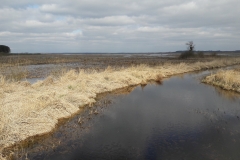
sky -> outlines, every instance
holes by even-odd
[[[195,50],[240,50],[240,17],[239,0],[163,0],[67,0],[1,0],[0,11],[0,45],[8,45],[13,53],[22,53],[26,52],[33,53],[50,53],[83,52],[99,52],[103,53],[126,52],[164,52],[182,50],[186,50],[187,46],[185,44],[189,41],[193,41],[195,45]]]

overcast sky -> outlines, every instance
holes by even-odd
[[[0,44],[9,46],[13,52],[106,52],[160,52],[182,50],[186,49],[186,42],[192,40],[196,45],[196,50],[240,50],[240,0],[234,0],[160,0],[64,0],[1,0],[0,11]]]

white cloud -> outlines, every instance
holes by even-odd
[[[41,11],[49,12],[54,11],[56,11],[58,7],[56,4],[45,4],[40,7]]]
[[[130,25],[135,23],[135,22],[131,17],[125,16],[110,16],[106,17],[98,18],[80,19],[80,23],[82,23],[90,25],[104,26],[109,25],[107,26],[123,25]]]
[[[178,5],[174,5],[165,7],[163,9],[164,11],[170,14],[177,14],[182,11],[182,12],[187,11],[193,11],[197,9],[198,9],[196,3],[194,2],[189,2],[182,4]]]
[[[63,52],[92,52],[103,51],[110,52],[167,51],[172,51],[185,49],[185,41],[193,40],[197,45],[197,49],[209,50],[212,49],[220,49],[224,50],[229,49],[234,50],[239,49],[240,23],[238,16],[240,12],[238,8],[240,1],[236,0],[221,0],[217,1],[205,0],[170,0],[166,1],[150,0],[117,0],[113,1],[103,0],[74,0],[70,1],[56,0],[35,0],[34,2],[29,0],[23,0],[19,1],[15,0],[10,1],[2,0],[0,8],[0,43],[11,46],[13,52],[21,52],[29,48],[28,52]],[[61,47],[64,43],[67,47]]]

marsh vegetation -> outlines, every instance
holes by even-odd
[[[222,70],[214,74],[212,74],[208,76],[202,80],[205,84],[206,83],[221,87],[222,88],[228,90],[232,90],[240,93],[240,70],[238,67],[237,69],[227,70]]]
[[[0,121],[0,151],[33,136],[46,134],[52,131],[61,119],[70,117],[75,114],[81,112],[83,106],[90,105],[96,102],[96,96],[101,93],[106,92],[110,92],[120,88],[129,87],[127,86],[145,85],[151,81],[155,81],[160,82],[162,78],[168,77],[173,75],[202,70],[228,66],[231,65],[240,64],[240,58],[219,58],[215,60],[211,59],[205,59],[199,62],[195,59],[194,61],[191,60],[186,62],[176,59],[170,61],[162,60],[149,61],[149,64],[140,64],[147,60],[139,57],[138,61],[135,59],[136,63],[132,62],[127,59],[126,65],[118,63],[112,66],[99,68],[78,68],[65,70],[55,76],[49,76],[44,80],[31,84],[26,81],[10,81],[6,76],[2,75],[0,78]],[[121,57],[109,62],[109,58],[107,65],[123,59]],[[107,61],[106,59],[102,61],[97,57],[94,62],[98,63]]]
[[[230,94],[220,89],[198,82],[204,75],[209,74],[214,70],[202,71],[178,75],[161,80],[162,84],[156,83],[149,83],[145,85],[117,90],[113,93],[99,95],[97,102],[83,110],[65,123],[61,124],[53,133],[39,140],[33,139],[28,139],[28,146],[19,147],[14,154],[13,157],[17,159],[70,159],[142,159],[211,159],[237,159],[239,156],[238,148],[240,143],[239,134],[240,130],[239,125],[239,105],[240,99],[238,94]]]

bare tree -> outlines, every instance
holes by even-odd
[[[187,47],[188,50],[182,53],[181,54],[179,57],[179,58],[183,59],[191,57],[195,56],[194,55],[194,50],[195,46],[193,42],[194,41],[190,41],[186,43]]]
[[[192,52],[194,50],[195,46],[193,42],[194,41],[190,41],[185,44],[188,46],[188,51]]]

